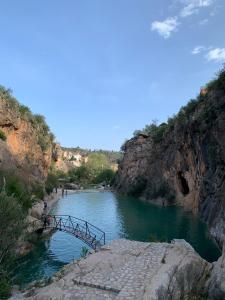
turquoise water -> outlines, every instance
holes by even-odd
[[[118,196],[110,192],[97,192],[93,191],[74,194],[66,196],[56,203],[52,210],[53,214],[71,215],[88,221],[106,232],[106,243],[114,239],[123,238],[142,241],[150,241],[153,237],[157,239],[169,241],[174,238],[182,238],[187,240],[201,256],[211,262],[216,260],[221,253],[214,242],[210,237],[209,233],[205,224],[199,220],[199,218],[190,213],[184,212],[180,207],[162,207],[131,198]],[[58,231],[48,238],[40,239],[36,244],[33,251],[18,261],[18,266],[14,270],[14,280],[16,284],[25,285],[34,280],[42,279],[50,276],[60,269],[64,265],[80,257],[81,250],[84,245],[83,242],[66,233]]]

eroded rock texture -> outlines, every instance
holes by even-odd
[[[212,266],[212,271],[208,281],[206,285],[206,289],[208,292],[208,299],[212,300],[216,300],[225,299],[225,244],[223,248],[223,252],[222,256],[218,259],[218,261],[213,263]]]
[[[123,300],[140,300],[144,299],[152,300],[169,299],[173,300],[182,299],[195,299],[203,293],[204,289],[205,280],[210,268],[210,264],[203,260],[193,249],[190,245],[183,240],[176,240],[172,244],[164,243],[147,243],[125,240],[116,240],[105,246],[97,253],[90,255],[86,258],[66,266],[62,272],[57,274],[53,279],[53,283],[42,288],[34,288],[23,295],[16,295],[11,299],[56,300],[60,300],[64,299],[71,300],[96,300],[110,299]]]
[[[22,116],[7,100],[0,98],[0,130],[6,134],[6,141],[0,140],[0,169],[13,170],[25,178],[30,182],[35,181],[42,181],[46,178],[52,159],[52,145],[49,141],[49,146],[43,150],[39,142],[38,131],[31,121]]]
[[[225,225],[225,115],[225,91],[221,90],[213,90],[200,97],[193,107],[187,107],[182,110],[179,116],[175,118],[172,125],[168,125],[161,139],[156,140],[150,135],[140,134],[125,143],[124,150],[124,156],[120,165],[116,182],[116,187],[119,192],[126,194],[130,194],[159,203],[166,204],[177,203],[194,212],[199,214],[204,221],[210,226],[212,233],[221,245],[224,239]]]

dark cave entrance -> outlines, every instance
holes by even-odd
[[[184,196],[188,194],[189,194],[189,188],[188,183],[184,176],[183,175],[183,174],[180,170],[178,173],[178,177],[180,188],[181,191]]]

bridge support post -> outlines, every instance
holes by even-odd
[[[86,227],[85,233],[87,236],[87,228],[88,226],[86,221],[85,223],[85,227]]]

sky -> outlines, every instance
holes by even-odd
[[[122,143],[132,137],[133,132],[156,120],[160,123],[166,121],[168,117],[178,112],[179,108],[198,95],[201,86],[213,79],[225,60],[225,0],[219,0],[37,0],[0,0],[0,84],[13,90],[13,95],[23,104],[29,106],[32,112],[44,115],[58,142],[67,147],[78,146],[83,148],[119,150]]]

